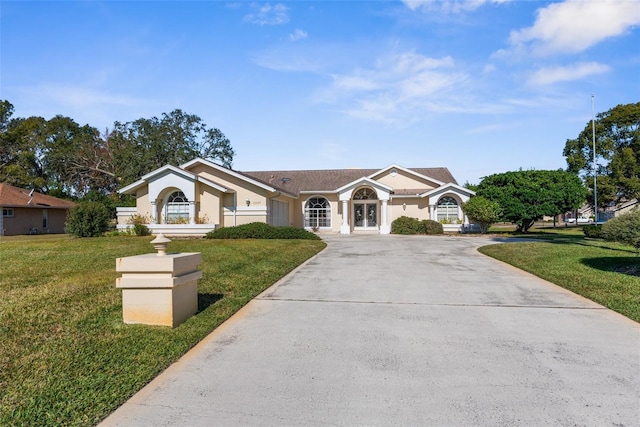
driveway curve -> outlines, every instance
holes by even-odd
[[[106,419],[102,426],[249,426],[308,426],[475,425],[637,426],[640,422],[640,325],[599,305],[545,281],[478,253],[476,248],[493,242],[485,237],[449,237],[353,235],[326,235],[327,248],[256,298]]]

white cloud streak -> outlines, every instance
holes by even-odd
[[[512,32],[510,36],[511,50],[503,53],[532,53],[537,56],[547,56],[557,54],[576,53],[581,52],[609,38],[619,36],[624,34],[640,24],[640,3],[636,0],[599,0],[595,1],[573,0],[569,0],[559,3],[554,3],[538,10],[536,20],[533,26]]]
[[[298,41],[304,39],[308,37],[308,34],[304,31],[300,29],[296,29],[294,32],[289,35],[290,40],[293,41]]]
[[[251,7],[254,11],[244,17],[244,21],[254,24],[261,25],[280,25],[289,22],[288,9],[286,6],[280,3],[273,5],[267,3],[260,5],[252,2]]]
[[[589,76],[601,74],[611,71],[608,65],[593,62],[578,63],[568,66],[547,67],[541,68],[534,72],[528,79],[528,84],[538,86],[549,85],[560,82],[579,80]]]
[[[487,4],[498,4],[505,3],[512,0],[402,0],[406,7],[415,11],[441,11],[447,13],[461,13],[475,10]]]

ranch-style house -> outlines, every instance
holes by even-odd
[[[118,229],[130,228],[133,215],[146,224],[154,234],[179,235],[202,235],[216,228],[232,226],[261,221],[276,226],[296,226],[315,231],[347,234],[354,233],[390,233],[392,221],[401,216],[435,220],[442,223],[446,231],[460,231],[469,226],[461,207],[475,192],[458,185],[447,168],[409,168],[393,165],[380,169],[353,169],[238,172],[199,157],[178,167],[168,165],[148,173],[135,182],[119,190],[119,193],[135,195],[136,208],[118,208]]]

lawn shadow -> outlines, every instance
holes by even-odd
[[[631,276],[640,277],[640,256],[632,256],[628,257],[606,257],[584,258],[579,261],[588,267],[608,272],[614,272]]]
[[[554,244],[566,244],[579,245],[587,247],[597,247],[613,251],[635,254],[639,253],[633,248],[618,247],[608,244],[611,242],[597,238],[592,238],[576,235],[556,235],[540,233],[541,234],[531,233],[519,234],[513,237],[518,238],[528,237],[530,241],[539,241]]]
[[[223,298],[223,294],[213,293],[198,293],[198,313],[202,312],[207,308]]]

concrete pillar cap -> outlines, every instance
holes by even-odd
[[[158,252],[157,256],[165,256],[166,254],[166,250],[168,243],[172,241],[171,240],[167,238],[161,233],[157,235],[155,239],[150,242],[153,246]]]

